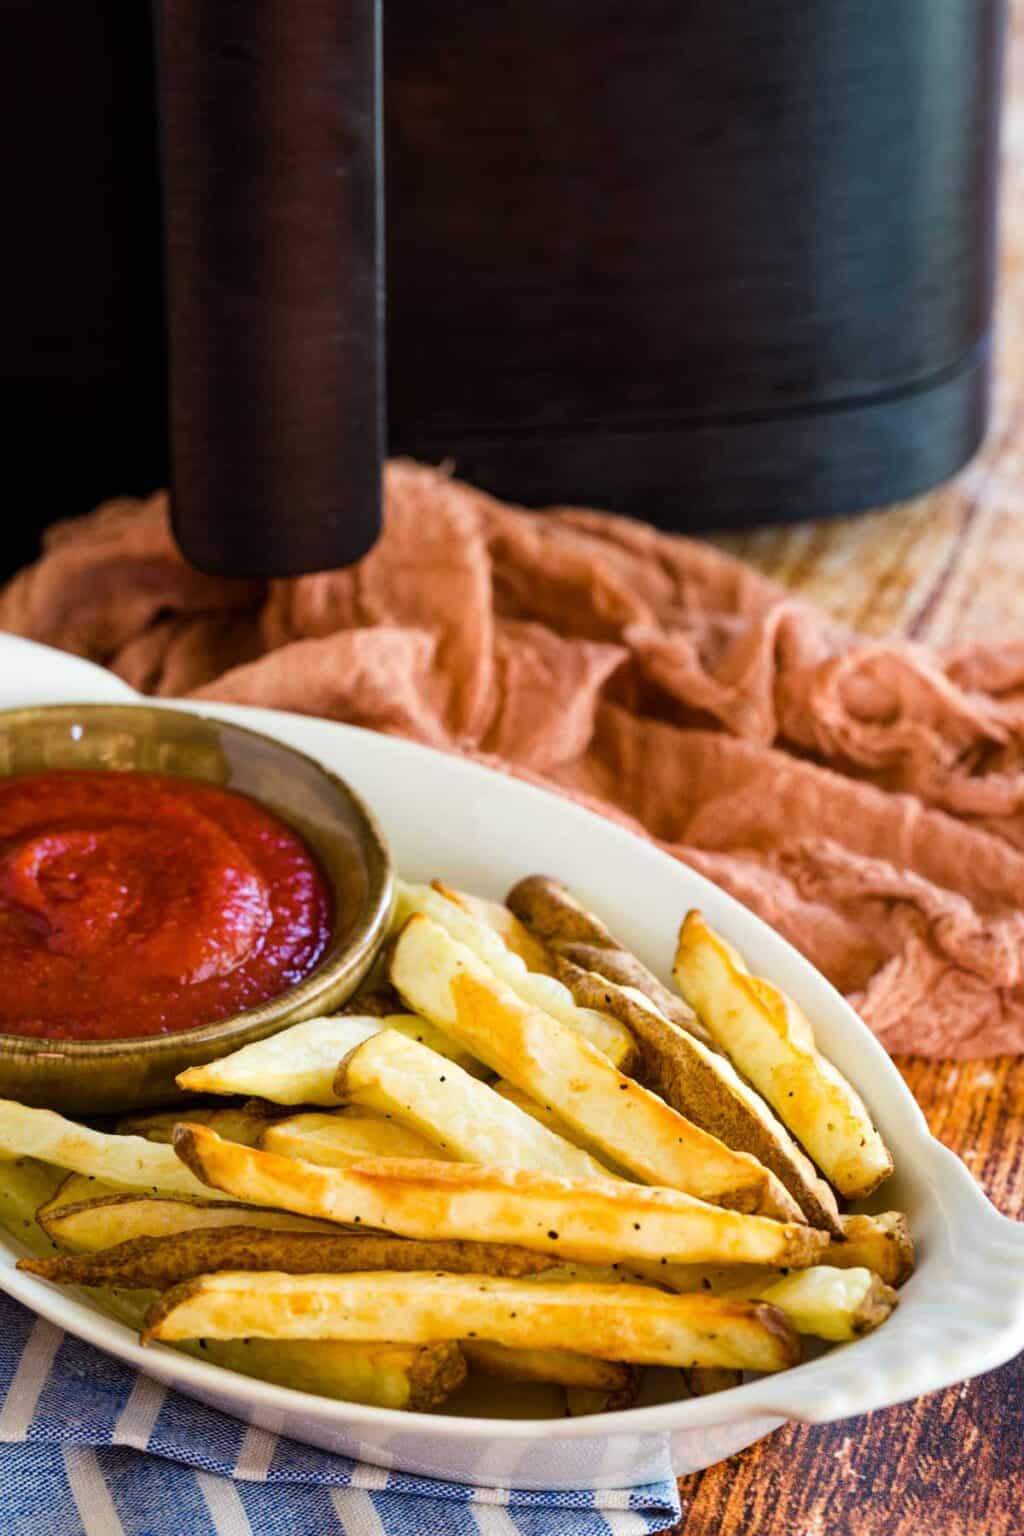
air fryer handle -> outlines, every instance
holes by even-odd
[[[379,530],[381,465],[384,451],[380,0],[157,0],[167,273],[173,516],[176,534],[188,558],[205,571],[248,576],[284,575],[350,563],[367,552]]]

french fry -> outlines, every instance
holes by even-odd
[[[36,1219],[36,1211],[51,1198],[63,1176],[60,1170],[31,1158],[6,1160],[0,1167],[0,1225],[34,1255],[47,1255],[53,1252],[53,1242]]]
[[[730,1208],[801,1220],[800,1209],[775,1177],[748,1154],[734,1151],[678,1114],[664,1101],[618,1071],[590,1041],[555,1018],[527,1004],[464,945],[425,915],[412,916],[394,944],[390,965],[392,983],[415,1010],[455,1036],[499,1074],[553,1110],[611,1158],[648,1183],[675,1188]]]
[[[518,882],[508,900],[525,922],[550,948],[554,973],[566,984],[579,1005],[601,1008],[624,1022],[638,1043],[641,1079],[683,1115],[730,1146],[750,1153],[779,1178],[812,1224],[839,1235],[838,1211],[833,1193],[760,1096],[738,1076],[728,1059],[709,1047],[709,1038],[691,1009],[612,936],[599,918],[584,909],[559,882],[537,875]]]
[[[521,959],[529,971],[550,974],[550,957],[544,944],[540,942],[506,905],[454,889],[435,879],[430,886],[447,900],[461,908],[477,921],[492,929],[510,951]]]
[[[699,912],[690,911],[682,924],[674,971],[680,990],[736,1065],[760,1091],[842,1195],[851,1200],[869,1195],[892,1171],[893,1162],[859,1095],[832,1064],[817,1051],[811,1024],[797,1005],[772,983],[751,975],[739,954],[710,929]]]
[[[830,1263],[834,1251],[841,1251],[843,1245],[832,1243],[823,1256],[825,1262],[791,1273],[764,1266],[668,1266],[661,1274],[662,1281],[674,1291],[697,1292],[769,1302],[783,1312],[798,1333],[813,1335],[832,1342],[848,1341],[882,1324],[896,1305],[896,1292],[868,1267],[841,1268]]]
[[[407,1237],[476,1239],[485,1232],[488,1239],[546,1253],[555,1261],[624,1262],[636,1258],[662,1263],[746,1262],[798,1267],[814,1263],[828,1243],[826,1235],[799,1223],[786,1224],[709,1205],[676,1191],[608,1181],[590,1182],[526,1170],[511,1170],[466,1164],[392,1159],[371,1160],[345,1169],[331,1169],[226,1142],[205,1127],[181,1125],[175,1133],[175,1149],[199,1179],[231,1196],[331,1221],[391,1231]]]
[[[275,1271],[296,1274],[395,1270],[441,1270],[451,1273],[489,1274],[514,1277],[540,1273],[548,1262],[540,1255],[521,1249],[484,1242],[472,1243],[410,1240],[381,1234],[330,1233],[259,1229],[241,1225],[124,1241],[99,1252],[74,1255],[50,1254],[21,1261],[19,1267],[55,1283],[165,1290],[182,1281],[220,1270]]]
[[[767,1284],[755,1282],[726,1285],[715,1294],[730,1298],[741,1297],[770,1303],[784,1313],[797,1333],[812,1335],[833,1342],[847,1342],[873,1330],[888,1318],[897,1302],[896,1292],[868,1268],[842,1269],[819,1265],[780,1277]]]
[[[117,1196],[138,1197],[138,1192],[125,1185],[111,1183],[102,1179],[74,1173],[69,1173],[62,1176],[49,1199],[43,1202],[36,1211],[36,1219],[47,1231],[49,1220],[68,1208],[84,1203]],[[203,1204],[214,1203],[208,1191],[203,1200]]]
[[[545,1381],[606,1394],[636,1394],[638,1373],[635,1367],[562,1349],[511,1349],[503,1345],[478,1339],[462,1339],[461,1346],[470,1369],[506,1381]]]
[[[171,1346],[193,1357],[228,1370],[323,1397],[409,1411],[425,1411],[439,1406],[464,1383],[468,1372],[462,1352],[456,1343],[413,1345],[371,1344],[328,1340],[312,1342],[254,1338],[220,1340],[205,1338],[182,1341]],[[158,1294],[147,1289],[88,1288],[87,1293],[98,1307],[131,1329],[139,1332],[150,1309],[158,1302]]]
[[[334,1085],[338,1095],[380,1113],[393,1116],[434,1142],[444,1155],[461,1161],[540,1169],[585,1178],[612,1177],[593,1157],[542,1125],[454,1064],[393,1031],[384,1031],[357,1046],[341,1063]]]
[[[267,1127],[259,1144],[268,1151],[330,1166],[345,1167],[369,1157],[388,1156],[437,1158],[445,1156],[432,1142],[398,1121],[359,1108],[325,1112],[309,1112],[291,1116]],[[448,1062],[450,1071],[461,1070]],[[445,1060],[430,1053],[434,1061]]]
[[[664,1018],[710,1044],[710,1040],[693,1011],[683,1000],[671,992],[640,960],[617,941],[598,917],[584,908],[560,882],[536,874],[519,881],[507,894],[508,906],[532,935],[544,943],[549,952],[559,955],[584,970],[593,972],[622,987],[633,987],[651,1001]]]
[[[324,1341],[311,1343],[253,1339],[237,1341],[209,1341],[199,1357],[226,1368],[301,1391],[333,1399],[416,1412],[439,1408],[466,1380],[467,1366],[460,1348],[453,1341],[406,1346]]]
[[[116,1127],[119,1134],[137,1135],[151,1141],[171,1144],[175,1125],[185,1117],[194,1123],[207,1124],[225,1138],[253,1146],[258,1145],[264,1130],[283,1113],[280,1107],[261,1099],[249,1099],[244,1104],[213,1107],[201,1107],[163,1111],[123,1118]]]
[[[863,1215],[845,1215],[841,1218],[844,1241],[831,1243],[825,1257],[826,1264],[840,1268],[867,1267],[893,1288],[901,1286],[913,1272],[915,1261],[914,1249],[906,1217],[902,1212],[890,1211],[875,1216]]]
[[[0,1154],[11,1158],[32,1157],[84,1175],[91,1175],[131,1188],[144,1188],[157,1192],[205,1195],[209,1193],[178,1160],[172,1147],[147,1141],[140,1137],[111,1135],[74,1123],[51,1111],[27,1107],[10,1100],[0,1100]]]
[[[342,1015],[307,1020],[203,1066],[188,1069],[176,1078],[179,1087],[190,1092],[232,1095],[254,1095],[284,1106],[312,1105],[334,1107],[340,1103],[332,1087],[339,1059],[361,1042],[387,1026],[408,1034],[443,1055],[451,1053],[466,1070],[481,1070],[470,1055],[423,1020],[404,1014],[385,1017]]]
[[[841,1237],[838,1207],[832,1190],[759,1094],[741,1078],[727,1058],[667,1019],[648,998],[556,956],[555,971],[579,1003],[604,1008],[627,1024],[638,1044],[642,1081],[682,1115],[729,1146],[749,1153],[773,1173],[792,1196],[810,1224]]]
[[[280,1230],[302,1232],[337,1232],[336,1224],[319,1221],[290,1212],[264,1209],[236,1202],[186,1196],[175,1197],[119,1193],[63,1205],[50,1203],[38,1212],[39,1225],[53,1241],[74,1251],[93,1252],[135,1239],[158,1238],[205,1229],[245,1226],[263,1230]]]
[[[395,912],[395,928],[403,927],[412,916],[426,916],[470,952],[531,1008],[543,1010],[568,1028],[580,1033],[622,1070],[629,1071],[635,1056],[635,1045],[629,1032],[619,1021],[599,1012],[578,1007],[565,987],[553,977],[528,969],[519,955],[510,950],[493,929],[473,916],[462,905],[432,887],[407,885],[399,880]]]
[[[143,1343],[156,1339],[260,1337],[278,1339],[339,1339],[373,1343],[385,1328],[393,1344],[482,1339],[514,1348],[561,1349],[575,1345],[594,1357],[640,1364],[723,1365],[766,1371],[783,1369],[800,1359],[798,1339],[775,1307],[703,1295],[678,1296],[634,1286],[546,1286],[522,1280],[442,1274],[376,1272],[350,1275],[293,1275],[220,1272],[176,1285],[149,1310],[142,1334]]]

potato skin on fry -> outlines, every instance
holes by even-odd
[[[154,1304],[145,1321],[141,1340],[244,1336],[371,1341],[385,1328],[392,1342],[420,1343],[463,1337],[495,1342],[511,1348],[560,1348],[580,1344],[594,1357],[639,1364],[720,1364],[767,1371],[783,1369],[800,1359],[800,1342],[781,1313],[768,1304],[702,1295],[676,1296],[638,1286],[579,1284],[549,1286],[531,1281],[489,1277],[379,1272],[339,1275],[220,1272],[176,1285]]]
[[[18,1266],[55,1283],[164,1289],[202,1274],[223,1270],[274,1271],[296,1274],[395,1270],[440,1270],[452,1273],[492,1274],[517,1277],[543,1272],[549,1262],[541,1255],[506,1245],[453,1241],[420,1241],[380,1234],[303,1233],[238,1226],[186,1232],[166,1237],[132,1239],[98,1252],[80,1255],[58,1255],[21,1261]]]
[[[562,1349],[512,1349],[492,1342],[462,1339],[461,1346],[469,1368],[498,1379],[509,1381],[542,1381],[610,1394],[637,1394],[638,1370],[632,1366]]]
[[[66,1247],[91,1252],[137,1238],[156,1238],[194,1230],[240,1226],[310,1232],[331,1230],[331,1225],[292,1213],[261,1208],[246,1203],[186,1196],[173,1197],[135,1193],[119,1193],[67,1204],[44,1206],[38,1213],[39,1224],[53,1240]]]
[[[662,1262],[745,1262],[799,1267],[813,1263],[827,1244],[827,1235],[798,1223],[786,1224],[709,1205],[675,1190],[573,1179],[529,1171],[400,1159],[376,1159],[344,1169],[330,1169],[225,1142],[205,1127],[181,1125],[175,1134],[175,1150],[202,1181],[229,1194],[249,1191],[253,1203],[274,1206],[333,1221],[389,1230],[411,1237],[476,1239],[483,1231],[493,1240],[539,1251],[554,1259],[602,1263],[637,1258]]]
[[[890,1211],[875,1216],[855,1214],[842,1216],[843,1241],[830,1244],[824,1262],[836,1268],[865,1267],[873,1271],[891,1287],[900,1287],[914,1271],[915,1261],[914,1247],[906,1217],[902,1212]]]
[[[534,875],[520,880],[509,892],[506,899],[509,908],[531,932],[554,952],[580,967],[603,976],[621,986],[632,986],[644,993],[671,1022],[709,1043],[710,1039],[692,1009],[679,997],[668,989],[641,961],[618,942],[599,918],[582,907],[563,885],[548,876]]]

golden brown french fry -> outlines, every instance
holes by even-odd
[[[814,1263],[827,1244],[827,1235],[798,1223],[786,1224],[709,1205],[677,1191],[610,1181],[591,1182],[541,1173],[464,1164],[394,1159],[369,1160],[346,1169],[331,1169],[226,1142],[205,1127],[182,1125],[175,1133],[175,1149],[200,1180],[230,1195],[324,1219],[392,1231],[408,1237],[477,1239],[484,1232],[490,1240],[526,1247],[563,1260],[600,1263],[644,1259],[659,1263],[747,1262],[797,1267]]]
[[[543,943],[549,952],[563,957],[585,971],[591,971],[622,987],[633,987],[651,1001],[662,1015],[677,1026],[710,1043],[703,1027],[691,1008],[668,988],[634,955],[618,942],[597,916],[583,907],[561,883],[540,874],[521,879],[507,894],[508,906],[532,935]]]
[[[184,1119],[210,1126],[225,1138],[254,1146],[259,1144],[260,1138],[267,1126],[282,1116],[282,1108],[260,1099],[250,1099],[243,1104],[214,1107],[186,1107],[122,1118],[116,1128],[119,1134],[137,1135],[151,1141],[171,1144],[175,1124]]]
[[[428,1270],[519,1277],[542,1272],[548,1260],[524,1249],[483,1242],[419,1241],[379,1234],[328,1233],[262,1229],[242,1226],[193,1230],[168,1236],[131,1239],[97,1252],[74,1255],[56,1254],[24,1260],[18,1266],[55,1283],[165,1290],[186,1279],[221,1270],[274,1271],[297,1274],[393,1270]]]
[[[759,1094],[741,1078],[727,1058],[664,1017],[649,999],[556,956],[555,971],[579,1003],[602,1008],[624,1021],[637,1041],[641,1062],[639,1073],[644,1083],[687,1119],[731,1147],[752,1154],[781,1181],[811,1224],[840,1236],[839,1212],[832,1190]]]
[[[800,1359],[799,1341],[780,1313],[769,1305],[702,1295],[678,1296],[638,1286],[547,1286],[523,1280],[441,1274],[378,1272],[348,1275],[294,1275],[221,1272],[182,1283],[166,1293],[147,1314],[142,1342],[155,1339],[264,1337],[278,1339],[338,1339],[371,1342],[386,1328],[391,1342],[426,1343],[462,1338],[487,1340],[514,1348],[578,1348],[595,1357],[641,1364],[718,1364],[765,1371],[783,1369]]]
[[[914,1271],[915,1254],[906,1216],[902,1212],[890,1211],[875,1216],[863,1215],[843,1215],[842,1222],[844,1241],[830,1243],[824,1261],[835,1268],[867,1267],[890,1286],[900,1287]]]
[[[205,1338],[175,1342],[172,1346],[193,1357],[248,1376],[328,1398],[420,1412],[437,1407],[464,1383],[468,1371],[458,1344],[393,1345],[324,1340],[315,1342],[253,1338],[219,1340]],[[149,1311],[160,1299],[153,1290],[90,1288],[86,1291],[98,1308],[139,1332]]]
[[[539,941],[506,905],[449,887],[436,878],[431,885],[442,897],[460,907],[470,916],[495,931],[508,949],[522,960],[529,971],[550,973],[550,957],[544,944]]]
[[[244,1226],[262,1229],[308,1232],[337,1232],[336,1224],[314,1220],[291,1212],[264,1209],[232,1201],[183,1196],[173,1197],[117,1193],[73,1203],[43,1206],[37,1215],[41,1227],[54,1242],[75,1251],[95,1252],[133,1239],[161,1237],[203,1229]]]
[[[773,1175],[748,1154],[732,1150],[688,1121],[658,1097],[618,1071],[604,1054],[579,1033],[529,1005],[443,927],[422,915],[413,915],[395,942],[390,961],[391,980],[414,1009],[455,1036],[495,1071],[550,1108],[622,1166],[649,1183],[675,1188],[730,1208],[788,1219],[803,1219],[798,1206]]]
[[[461,1346],[470,1369],[506,1381],[545,1381],[607,1394],[636,1394],[638,1373],[635,1367],[562,1349],[511,1349],[503,1345],[478,1339],[462,1340]]]
[[[267,1128],[259,1143],[265,1150],[331,1166],[344,1167],[370,1156],[386,1156],[443,1158],[444,1154],[431,1142],[406,1125],[359,1108],[355,1110],[344,1109],[332,1112],[309,1112],[288,1117]],[[447,1063],[450,1071],[460,1070],[452,1063]],[[444,1060],[431,1053],[433,1061]]]
[[[285,1106],[310,1105],[336,1107],[339,1101],[332,1084],[339,1060],[359,1043],[386,1027],[404,1032],[442,1054],[451,1054],[468,1070],[480,1070],[471,1056],[424,1020],[405,1014],[385,1017],[342,1015],[307,1020],[203,1066],[188,1069],[176,1078],[179,1087],[191,1092],[233,1095],[254,1095]]]
[[[61,1170],[31,1158],[20,1158],[0,1162],[0,1225],[34,1255],[51,1254],[55,1245],[36,1219],[36,1211],[51,1198],[63,1177]]]
[[[612,1177],[608,1170],[587,1153],[545,1127],[457,1066],[396,1032],[386,1030],[357,1046],[340,1064],[334,1087],[339,1096],[405,1123],[424,1138],[430,1138],[445,1156],[462,1161],[539,1169],[586,1178]],[[263,1145],[274,1150],[269,1138]]]
[[[27,1107],[10,1100],[0,1100],[0,1155],[16,1158],[32,1157],[84,1175],[93,1175],[124,1186],[162,1192],[204,1195],[208,1193],[183,1165],[169,1146],[149,1142],[140,1137],[111,1135],[77,1124],[51,1111]]]
[[[631,1035],[619,1021],[604,1014],[577,1007],[567,989],[553,977],[527,969],[522,959],[510,949],[487,924],[477,920],[461,905],[429,886],[410,886],[399,880],[394,920],[396,932],[413,916],[426,916],[470,952],[530,1007],[542,1009],[568,1028],[580,1033],[622,1070],[629,1071],[635,1056],[635,1047]]]
[[[792,999],[767,980],[751,975],[739,954],[709,927],[699,912],[690,911],[682,924],[674,972],[680,990],[736,1065],[761,1092],[842,1195],[852,1200],[870,1194],[892,1171],[893,1161],[858,1094],[837,1069],[817,1051],[811,1024]]]

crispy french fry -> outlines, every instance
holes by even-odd
[[[692,1009],[659,980],[640,960],[617,941],[598,917],[584,908],[560,882],[536,874],[519,881],[507,894],[508,907],[535,938],[543,942],[549,952],[559,955],[584,970],[594,972],[623,987],[632,987],[649,999],[663,1016],[671,1022],[708,1043],[709,1039]]]
[[[832,1190],[759,1094],[741,1078],[727,1058],[667,1019],[648,998],[556,956],[555,971],[579,1003],[604,1008],[626,1023],[637,1042],[643,1081],[690,1121],[731,1147],[751,1154],[777,1177],[796,1202],[810,1224],[840,1236],[839,1212]]]
[[[716,1293],[721,1296],[769,1302],[784,1313],[796,1332],[835,1342],[846,1342],[871,1331],[887,1319],[897,1302],[896,1292],[868,1268],[841,1269],[820,1265],[777,1278],[770,1283],[727,1284]]]
[[[638,1373],[635,1367],[562,1349],[511,1349],[503,1345],[478,1339],[464,1340],[460,1344],[470,1369],[505,1381],[545,1381],[607,1394],[636,1393]]]
[[[290,1116],[267,1128],[259,1143],[265,1150],[330,1166],[345,1167],[369,1157],[385,1156],[443,1158],[444,1154],[430,1141],[405,1125],[361,1108],[327,1112],[309,1112]],[[448,1062],[450,1071],[461,1070]],[[429,1053],[434,1061],[445,1060]]]
[[[424,1343],[464,1338],[495,1342],[511,1348],[561,1349],[575,1344],[594,1357],[640,1364],[719,1364],[766,1371],[779,1370],[799,1360],[799,1341],[777,1309],[764,1304],[702,1295],[678,1296],[634,1286],[546,1286],[522,1280],[440,1274],[378,1272],[350,1275],[294,1275],[221,1272],[182,1283],[165,1294],[148,1313],[142,1336],[144,1343],[155,1339],[264,1337],[278,1339],[340,1339],[371,1342],[386,1328],[391,1342]]]
[[[617,1162],[648,1183],[672,1187],[734,1209],[759,1212],[785,1219],[803,1219],[799,1208],[777,1179],[748,1154],[734,1151],[678,1114],[663,1100],[618,1071],[590,1041],[551,1016],[528,1005],[465,946],[425,915],[412,916],[394,944],[390,962],[392,981],[401,994],[419,1012],[454,1035],[498,1073],[553,1110]]]
[[[442,1055],[452,1055],[466,1070],[482,1070],[469,1053],[448,1039],[426,1021],[407,1014],[384,1017],[344,1015],[307,1020],[203,1066],[189,1069],[177,1077],[178,1086],[191,1092],[257,1096],[285,1106],[310,1105],[336,1107],[339,1101],[332,1086],[339,1059],[361,1042],[387,1026],[408,1034]]]
[[[539,1169],[586,1178],[612,1177],[593,1157],[542,1125],[487,1086],[415,1042],[392,1031],[384,1031],[357,1046],[341,1063],[334,1087],[339,1096],[399,1120],[433,1141],[445,1156],[462,1161]],[[263,1144],[273,1150],[269,1140]]]
[[[182,1196],[175,1197],[119,1193],[68,1204],[43,1206],[37,1215],[41,1227],[54,1242],[75,1251],[93,1252],[135,1239],[157,1238],[204,1229],[245,1226],[263,1230],[310,1232],[337,1232],[336,1224],[319,1221],[290,1212],[265,1209],[228,1200]]]
[[[274,1271],[296,1274],[395,1270],[441,1270],[452,1273],[490,1274],[514,1277],[540,1273],[548,1262],[540,1255],[523,1249],[484,1242],[418,1241],[381,1234],[335,1232],[330,1233],[259,1229],[241,1225],[232,1227],[193,1230],[163,1237],[136,1238],[95,1253],[50,1255],[21,1261],[20,1267],[55,1283],[164,1289],[202,1274],[223,1270]]]
[[[64,1176],[60,1170],[31,1158],[4,1160],[0,1167],[0,1225],[34,1255],[52,1254],[54,1243],[36,1219],[36,1211],[50,1199]]]
[[[409,1411],[424,1411],[440,1406],[466,1379],[467,1367],[457,1343],[398,1345],[323,1340],[314,1342],[253,1338],[219,1340],[205,1338],[175,1342],[172,1346],[193,1357],[238,1373],[323,1397]],[[87,1293],[101,1310],[138,1332],[148,1312],[159,1300],[157,1293],[147,1289],[88,1288]]]
[[[477,1239],[479,1235],[549,1254],[554,1261],[613,1262],[636,1258],[668,1263],[747,1262],[797,1267],[814,1263],[827,1244],[827,1235],[799,1223],[786,1224],[705,1204],[678,1191],[609,1181],[591,1182],[542,1173],[439,1162],[381,1159],[334,1170],[225,1142],[206,1127],[182,1125],[175,1133],[175,1149],[200,1180],[230,1195],[328,1220],[392,1231],[408,1237]]]
[[[824,1258],[828,1265],[842,1268],[865,1267],[873,1271],[890,1286],[900,1287],[914,1271],[915,1256],[906,1216],[897,1210],[874,1215],[845,1215],[841,1218],[844,1241],[831,1243]]]
[[[84,1175],[93,1175],[130,1188],[144,1188],[157,1192],[208,1195],[207,1191],[183,1166],[170,1146],[149,1142],[140,1137],[112,1135],[90,1129],[47,1110],[30,1108],[10,1100],[0,1100],[0,1154],[10,1157],[32,1157]]]
[[[225,1138],[253,1146],[258,1145],[264,1130],[284,1113],[280,1107],[259,1099],[250,1099],[243,1104],[212,1107],[187,1107],[124,1118],[117,1123],[117,1133],[137,1135],[151,1141],[171,1144],[174,1126],[182,1119],[208,1125]]]
[[[430,887],[447,900],[462,908],[470,916],[493,930],[512,953],[518,955],[530,971],[550,974],[550,957],[544,944],[539,941],[506,905],[454,889],[435,879]]]
[[[842,1195],[852,1200],[870,1194],[892,1171],[893,1161],[858,1094],[837,1069],[816,1050],[811,1023],[793,1001],[767,980],[751,975],[739,954],[708,926],[699,912],[689,912],[681,928],[674,972],[681,991],[737,1066],[761,1092]]]
[[[468,950],[523,1001],[530,1007],[543,1010],[568,1028],[580,1033],[622,1070],[630,1070],[635,1054],[634,1042],[628,1031],[619,1021],[601,1013],[577,1007],[567,989],[553,977],[529,970],[523,962],[486,923],[479,921],[462,906],[432,887],[408,885],[399,881],[395,914],[396,926],[401,927],[413,916],[422,915],[441,927],[456,941]]]

